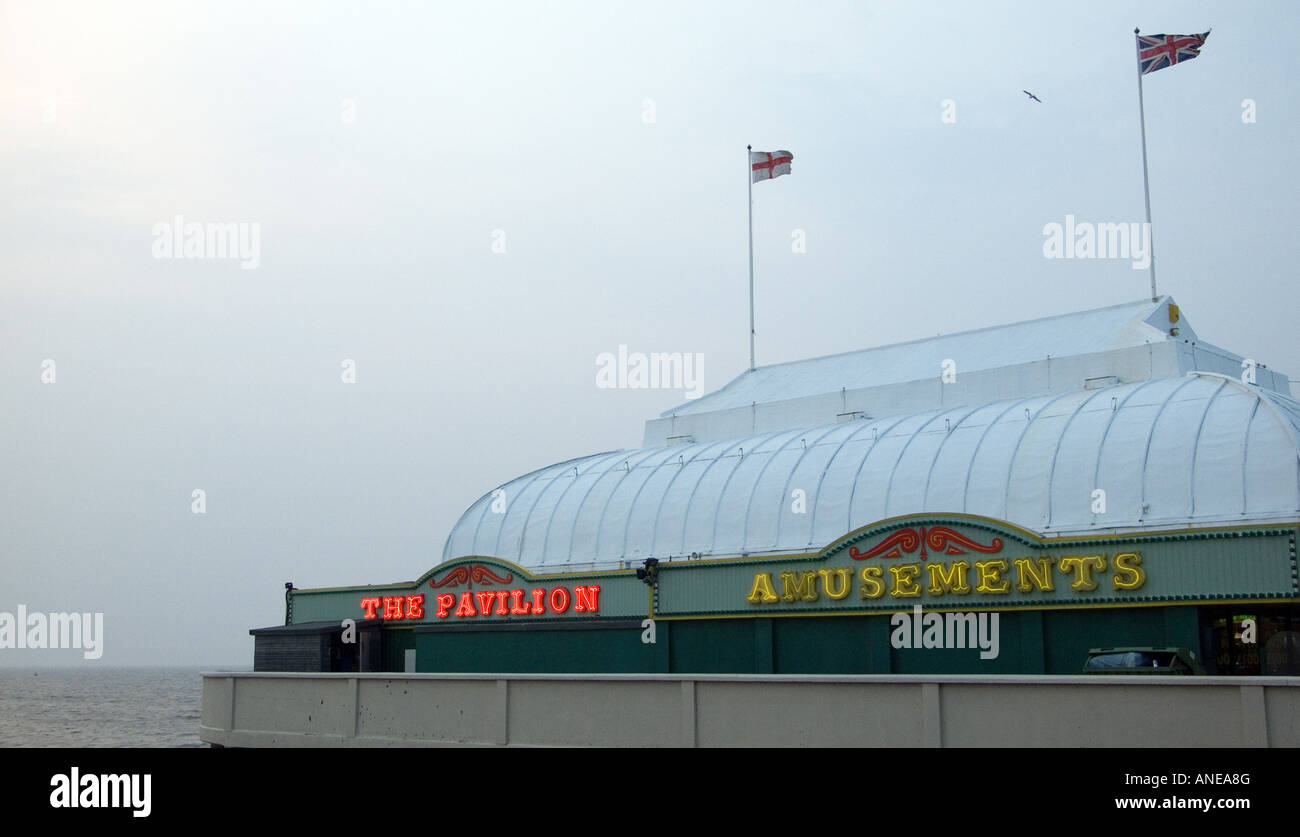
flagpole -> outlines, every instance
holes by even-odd
[[[1156,287],[1154,245],[1154,238],[1151,221],[1151,214],[1149,192],[1149,183],[1145,128],[1145,121],[1141,59],[1141,49],[1136,40],[1140,28],[1134,28],[1135,44],[1137,55],[1137,62],[1139,97],[1144,185],[1144,194],[1148,235],[1149,263],[1151,286],[1151,296],[1153,303],[1158,299]]]
[[[749,371],[755,371],[755,333],[754,310],[754,281],[753,258],[753,216],[752,193],[752,164],[751,159],[752,145],[748,145],[746,159],[747,183],[749,203],[749,282],[750,358]]]

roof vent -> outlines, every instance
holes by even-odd
[[[1090,391],[1120,384],[1121,382],[1118,376],[1110,375],[1112,376],[1105,376],[1084,379],[1084,389]]]

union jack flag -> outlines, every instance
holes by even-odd
[[[1197,57],[1210,32],[1198,35],[1137,35],[1137,44],[1141,74],[1147,74]]]

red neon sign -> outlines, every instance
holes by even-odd
[[[438,593],[432,615],[435,619],[484,617],[491,616],[535,616],[567,613],[571,608],[573,612],[598,613],[600,587],[596,585],[579,585],[571,588],[560,586],[549,588],[463,591],[458,596],[453,593]],[[370,619],[380,616],[388,621],[425,619],[424,607],[425,595],[418,594],[401,596],[365,597],[359,601],[365,618]]]

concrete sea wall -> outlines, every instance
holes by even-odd
[[[940,676],[368,674],[216,673],[204,674],[200,738],[211,745],[235,747],[314,746],[592,746],[603,747],[828,746],[1295,747],[1300,745],[1300,678],[1108,676],[1080,677],[944,675]]]

